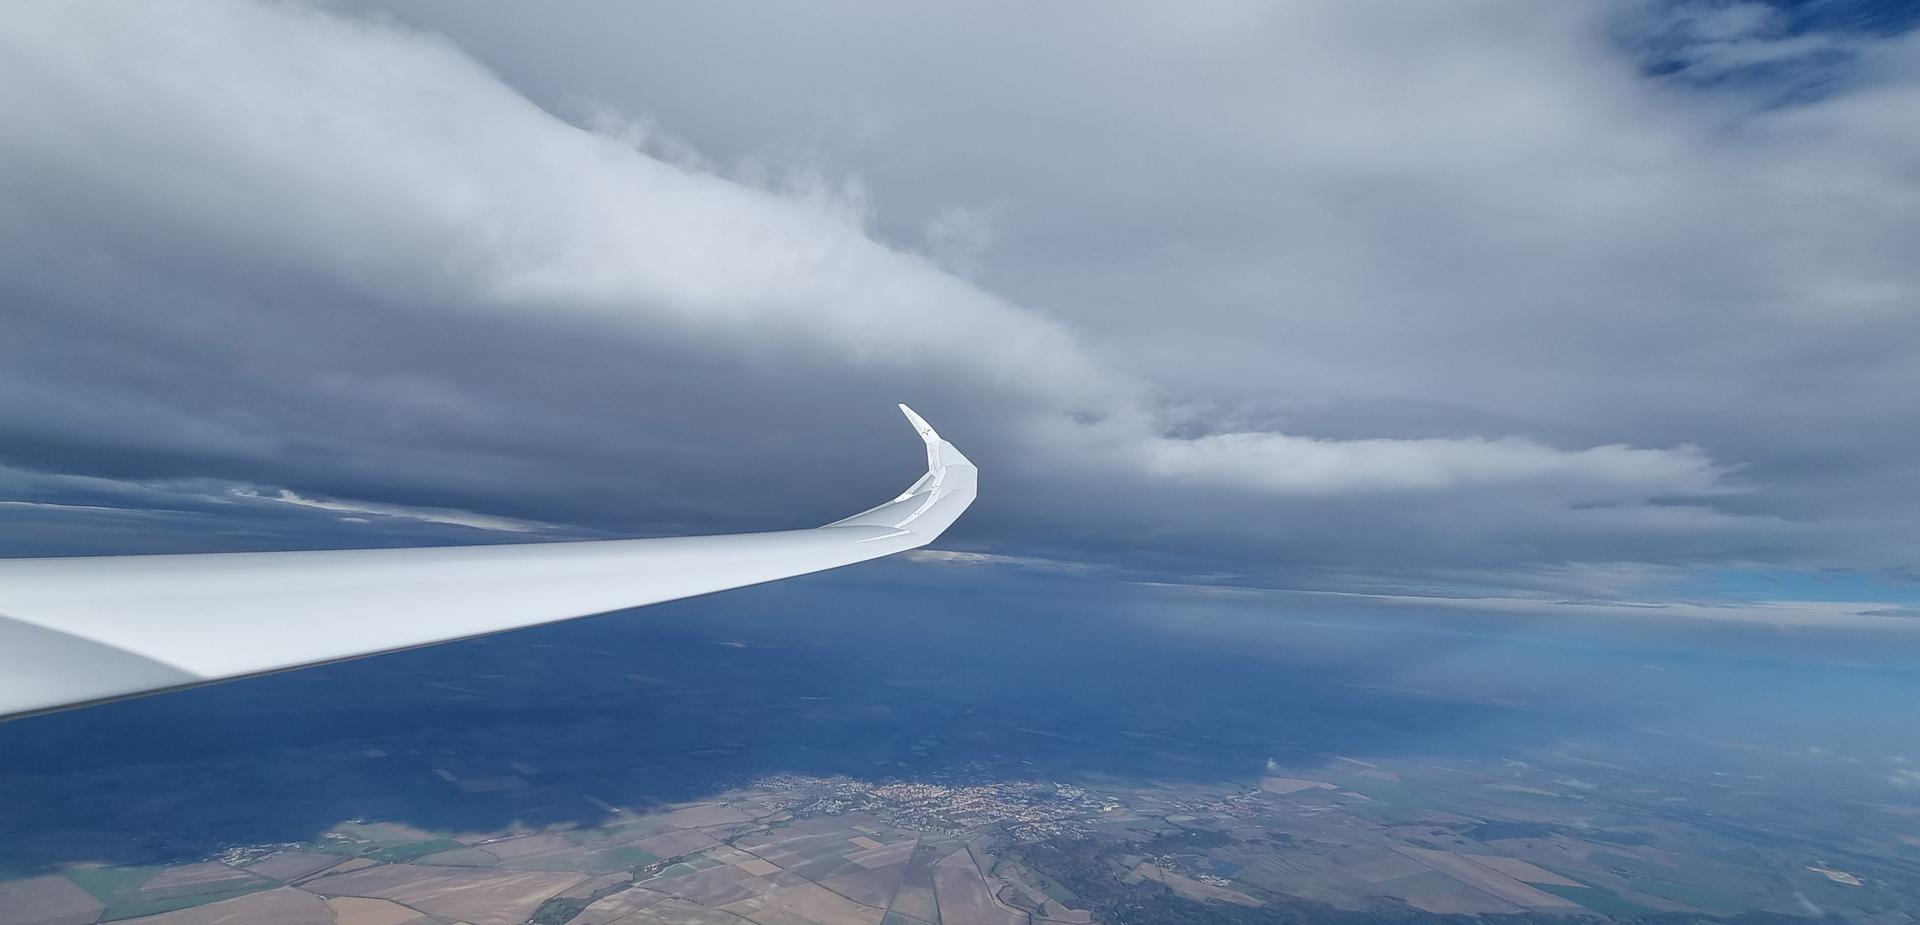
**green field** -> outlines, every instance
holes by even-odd
[[[142,886],[166,868],[134,866],[130,867],[77,869],[66,872],[68,878],[106,906],[100,921],[114,921],[189,908],[236,897],[275,886],[271,881],[236,872],[232,879],[150,892],[142,891]]]
[[[1587,887],[1569,887],[1550,884],[1529,884],[1536,888],[1575,902],[1596,913],[1614,917],[1628,918],[1648,914],[1654,911],[1606,891]]]
[[[228,881],[207,892],[163,897],[136,897],[109,904],[100,921],[106,922],[151,915],[198,906],[233,898],[273,887],[275,884],[264,880],[256,879],[245,881]]]
[[[133,866],[75,869],[65,872],[66,877],[101,902],[110,906],[121,899],[137,892],[140,885],[160,872],[163,868],[155,867]]]
[[[1746,911],[1754,907],[1754,902],[1746,898],[1685,884],[1656,880],[1634,881],[1635,888],[1647,893],[1705,909],[1732,912]]]
[[[463,844],[452,839],[440,838],[385,846],[362,852],[364,856],[387,862],[405,862],[432,854],[464,848]]]

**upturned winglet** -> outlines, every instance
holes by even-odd
[[[928,422],[904,403],[899,408],[924,441],[927,451],[927,472],[892,501],[827,526],[886,526],[918,537],[920,546],[929,542],[946,530],[977,497],[977,469],[969,459],[950,443],[944,440]]]

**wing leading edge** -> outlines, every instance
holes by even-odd
[[[951,525],[976,497],[977,471],[971,462],[904,404],[901,408],[927,445],[928,472],[895,499],[857,515],[814,529],[731,535],[461,547],[0,560],[0,721],[107,700],[404,649],[700,595],[843,566],[923,546]]]

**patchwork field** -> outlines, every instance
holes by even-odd
[[[1567,778],[1517,765],[1437,765],[1347,758],[1228,781],[1125,780],[868,783],[844,777],[768,776],[714,800],[619,807],[600,825],[511,825],[496,831],[443,831],[379,820],[338,822],[307,843],[233,847],[214,859],[152,866],[87,864],[0,881],[0,925],[255,925],[649,925],[1092,925],[1121,910],[1241,923],[1246,915],[1294,915],[1302,909],[1363,913],[1389,921],[1432,915],[1641,917],[1669,912],[1708,918],[1750,912],[1792,913],[1802,903],[1870,899],[1897,909],[1897,863],[1861,853],[1805,856],[1789,845],[1736,844],[1709,826],[1688,821],[1661,798],[1656,811],[1561,783]],[[533,790],[515,798],[582,804],[578,794]],[[1893,852],[1906,850],[1893,832],[1880,838]],[[1874,811],[1904,826],[1910,816]]]

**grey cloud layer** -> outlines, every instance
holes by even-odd
[[[773,526],[858,506],[901,474],[886,402],[916,401],[997,477],[962,543],[1284,580],[1290,571],[1550,567],[1572,562],[1907,567],[1912,546],[1888,544],[1912,435],[1877,425],[1854,388],[1914,396],[1913,268],[1896,255],[1915,241],[1909,129],[1890,116],[1917,95],[1893,54],[1869,42],[1860,90],[1784,112],[1658,85],[1637,73],[1593,9],[1483,9],[1378,22],[1344,9],[1119,15],[1089,35],[1072,16],[1005,30],[992,10],[919,19],[867,9],[791,22],[681,6],[638,24],[624,6],[534,23],[507,12],[416,6],[405,14],[457,40],[299,7],[212,2],[163,10],[18,5],[0,28],[0,108],[11,127],[0,174],[9,338],[0,431],[16,466],[153,483],[197,479],[374,513],[400,506],[627,532]],[[755,458],[798,458],[808,485],[758,484]],[[1837,489],[1870,485],[1875,505]]]

